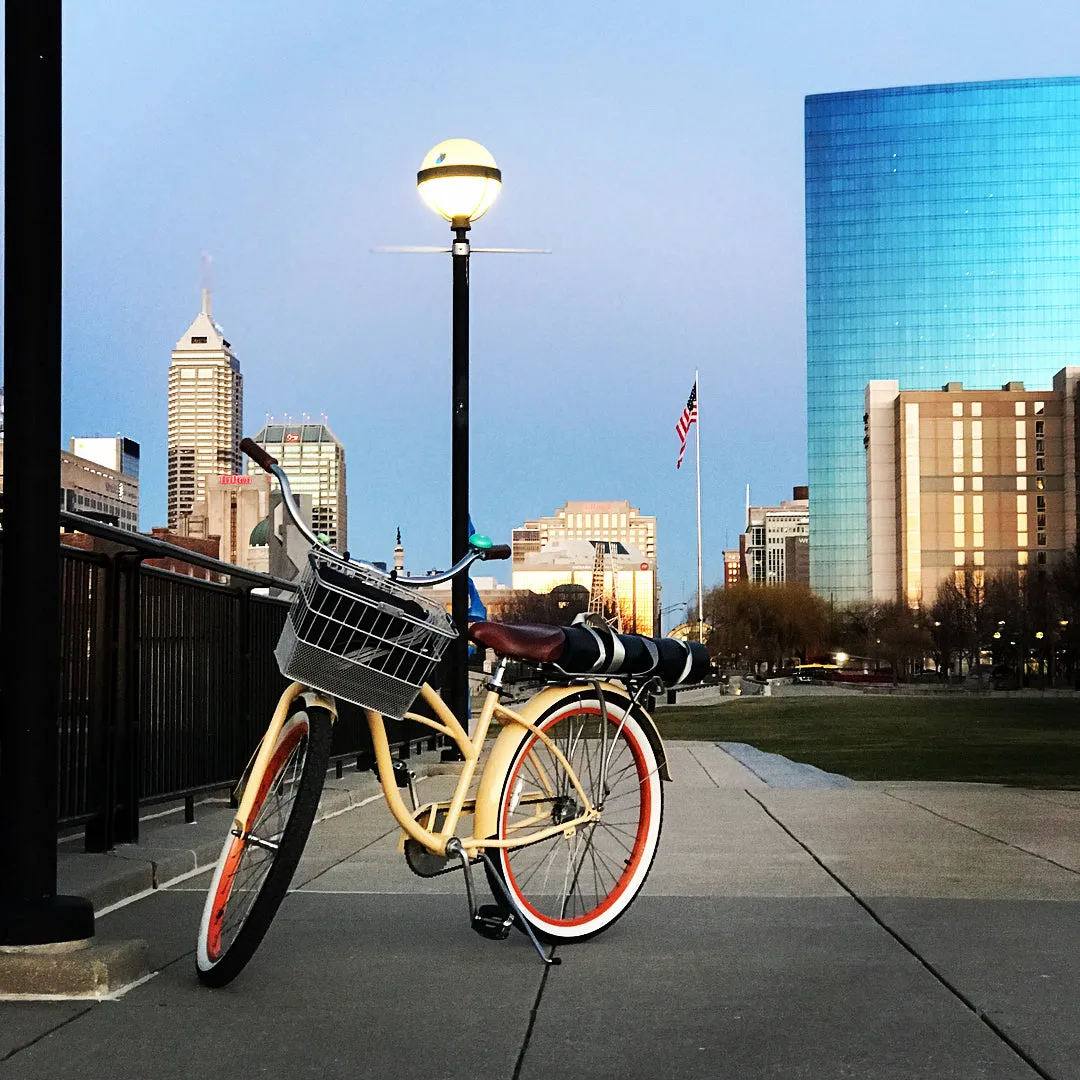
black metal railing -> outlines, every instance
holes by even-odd
[[[61,545],[61,704],[58,719],[58,815],[60,828],[84,827],[87,850],[107,850],[117,843],[138,841],[140,809],[157,802],[183,799],[190,819],[196,794],[231,788],[244,769],[286,684],[272,653],[286,616],[288,602],[252,590],[292,590],[290,582],[245,569],[157,540],[64,512],[62,526],[95,538],[95,551]],[[373,765],[370,736],[362,711],[343,702],[334,733],[333,752],[339,771],[346,760],[362,769]],[[387,726],[399,756],[424,742],[435,747],[430,730],[418,724],[391,723]],[[166,557],[208,570],[221,580],[209,581],[142,564],[146,560]]]

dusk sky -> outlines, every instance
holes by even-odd
[[[253,434],[268,416],[325,415],[347,450],[350,549],[361,558],[390,559],[398,525],[413,573],[449,562],[450,256],[373,254],[378,245],[444,243],[450,232],[418,199],[414,176],[427,149],[446,137],[469,137],[486,145],[504,172],[502,197],[472,231],[473,245],[552,248],[548,256],[474,255],[472,262],[472,516],[499,543],[526,518],[550,515],[567,499],[625,499],[656,518],[664,609],[690,599],[697,588],[693,445],[678,473],[675,425],[699,367],[705,584],[723,581],[722,548],[738,542],[747,482],[754,504],[776,502],[806,481],[803,100],[807,94],[921,83],[1077,74],[1080,6],[1071,0],[1025,5],[1000,2],[665,3],[357,2],[258,0],[71,0],[64,11],[64,437],[123,432],[142,443],[142,530],[166,521],[166,375],[171,350],[198,311],[202,252],[211,253],[214,313],[238,355],[245,382],[245,430]]]

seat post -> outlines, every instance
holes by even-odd
[[[499,656],[496,667],[488,683],[488,689],[500,693],[503,686],[503,682],[508,661],[507,656]]]

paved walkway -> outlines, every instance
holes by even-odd
[[[367,774],[332,783],[323,806],[332,815],[315,828],[291,894],[259,953],[235,984],[207,992],[194,980],[192,950],[210,860],[223,834],[224,805],[202,806],[199,825],[147,822],[144,846],[108,856],[63,855],[62,885],[92,895],[101,908],[98,936],[148,939],[156,975],[114,1001],[0,1002],[0,1080],[187,1077],[220,1073],[271,1077],[520,1078],[786,1077],[1080,1079],[1080,792],[1039,792],[970,785],[838,784],[762,754],[746,765],[713,743],[675,743],[661,851],[642,897],[614,929],[591,942],[561,949],[562,966],[544,971],[520,934],[496,944],[470,931],[457,874],[425,881],[412,876],[396,851],[396,831]],[[430,775],[420,788],[434,798],[449,780]],[[123,898],[154,883],[160,886],[130,903]]]

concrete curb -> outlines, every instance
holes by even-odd
[[[224,798],[211,798],[196,804],[196,821],[188,824],[179,819],[181,807],[142,820],[140,843],[123,844],[106,853],[83,853],[75,840],[58,845],[57,869],[59,893],[89,898],[97,912],[160,887],[183,876],[210,869],[216,863],[234,813]],[[324,819],[360,807],[381,797],[381,788],[373,773],[346,769],[340,779],[331,771],[327,778],[315,825]],[[418,777],[460,772],[461,763],[442,763],[435,752],[408,759],[408,764]]]
[[[150,973],[147,941],[137,940],[77,943],[66,948],[39,946],[0,952],[0,998],[9,997],[21,1000],[37,1000],[53,998],[77,998],[100,999],[111,996],[147,977]]]

